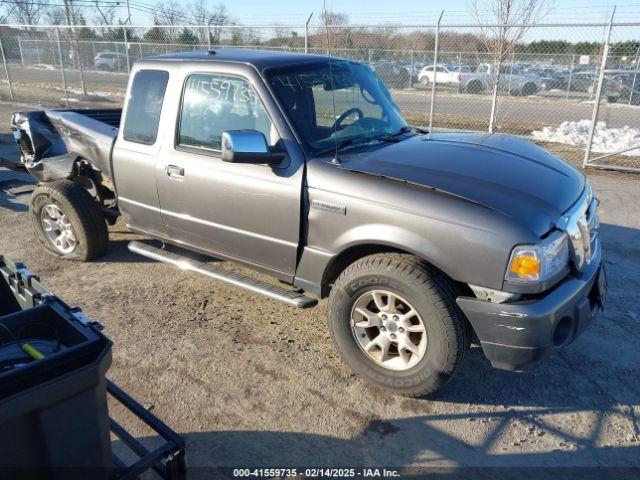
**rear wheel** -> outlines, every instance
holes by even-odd
[[[532,83],[527,83],[521,88],[521,93],[523,96],[527,96],[535,94],[538,90],[536,85]]]
[[[461,364],[469,344],[469,330],[455,303],[455,296],[450,281],[413,256],[400,254],[380,254],[366,257],[349,266],[337,279],[330,294],[328,321],[332,337],[344,361],[358,374],[377,385],[397,393],[409,396],[422,396],[435,392],[446,384]]]
[[[53,255],[73,260],[85,261],[100,257],[106,252],[108,240],[108,231],[105,219],[97,203],[83,187],[71,181],[64,180],[40,185],[33,192],[30,205],[30,212],[35,235],[45,249]]]
[[[410,86],[411,82],[411,77],[410,73],[406,70],[403,69],[398,72],[397,79],[397,86],[400,88],[407,88]]]
[[[484,88],[483,84],[479,81],[472,81],[467,85],[466,90],[468,93],[477,94],[481,93],[484,89]]]

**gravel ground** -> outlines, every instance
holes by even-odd
[[[6,193],[28,176],[0,167],[0,253],[25,263],[47,286],[68,303],[81,306],[90,318],[105,325],[105,332],[114,342],[111,379],[187,438],[187,455],[193,478],[205,477],[207,471],[198,467],[388,466],[457,469],[467,467],[577,467],[640,468],[640,387],[638,380],[640,329],[640,177],[629,175],[590,173],[591,181],[601,201],[602,236],[610,285],[608,308],[575,343],[546,361],[520,374],[493,370],[477,347],[472,350],[456,379],[433,399],[409,399],[388,394],[362,381],[342,363],[329,338],[325,322],[326,300],[311,310],[297,310],[268,299],[148,261],[127,251],[126,242],[139,237],[126,231],[122,223],[111,228],[110,253],[99,261],[85,264],[62,261],[48,255],[35,243],[26,206],[28,195]],[[638,469],[597,472],[598,477],[637,478]],[[150,434],[131,421],[122,422],[138,436],[147,438]],[[596,470],[570,470],[581,478],[596,478]],[[0,108],[1,118],[9,118],[6,108]]]

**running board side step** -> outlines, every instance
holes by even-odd
[[[182,270],[189,271],[217,280],[225,282],[252,292],[260,294],[298,308],[308,308],[317,305],[317,300],[306,296],[300,293],[274,285],[234,272],[181,255],[158,248],[139,241],[133,241],[128,244],[128,249],[132,252],[157,261],[172,265]]]

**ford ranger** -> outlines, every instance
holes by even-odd
[[[314,306],[319,298],[328,297],[328,326],[338,351],[351,369],[375,384],[405,395],[420,396],[439,390],[460,367],[473,337],[494,367],[517,371],[571,344],[603,307],[607,287],[598,231],[597,199],[583,174],[536,145],[514,136],[477,133],[432,133],[407,124],[385,86],[366,65],[324,56],[232,49],[158,56],[138,61],[132,69],[123,110],[50,110],[15,113],[11,124],[27,170],[40,182],[31,199],[30,211],[37,240],[51,253],[69,259],[86,261],[100,257],[108,246],[108,225],[121,216],[130,229],[162,242],[160,247],[143,240],[130,244],[131,251],[300,307]],[[195,258],[193,252],[237,262],[280,280],[280,284],[261,281]]]

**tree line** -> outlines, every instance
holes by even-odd
[[[188,47],[199,45],[247,45],[297,49],[302,48],[304,41],[300,32],[285,25],[277,25],[269,29],[260,29],[248,27],[225,29],[226,25],[240,25],[229,15],[224,3],[214,4],[206,0],[196,0],[184,7],[178,3],[164,0],[155,4],[149,12],[155,26],[143,32],[128,28],[126,41],[135,42],[184,45]],[[84,41],[102,41],[125,42],[124,26],[131,22],[131,18],[122,18],[123,4],[98,0],[65,0],[63,6],[40,0],[2,0],[0,11],[0,23],[10,22],[27,25],[49,24],[54,25],[74,25],[73,38]],[[371,60],[381,59],[384,50],[427,52],[433,51],[435,43],[434,30],[407,29],[399,26],[385,25],[366,27],[350,26],[348,16],[340,12],[324,11],[320,13],[320,26],[311,29],[308,41],[314,51],[330,49],[348,51]],[[555,40],[539,40],[528,43],[519,38],[511,50],[518,54],[537,54],[598,55],[602,49],[602,42]],[[448,52],[490,53],[492,48],[481,26],[463,33],[443,29],[440,38],[441,51]],[[640,41],[629,40],[612,44],[610,55],[636,57],[640,51]],[[31,38],[44,38],[48,35],[43,29],[31,28],[23,32]],[[103,26],[105,28],[90,28],[88,24]],[[4,30],[3,38],[13,34]],[[138,3],[132,2],[135,10]]]

